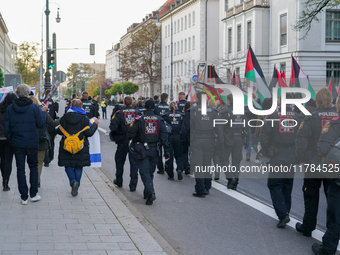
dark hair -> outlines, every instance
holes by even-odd
[[[78,95],[74,94],[72,95],[72,99],[76,98],[77,96]]]
[[[17,98],[16,94],[12,93],[8,93],[4,99],[4,100],[0,105],[0,111],[3,113],[5,113],[8,106],[12,104],[13,101]]]
[[[269,110],[272,106],[272,98],[265,98],[262,103],[261,105],[263,110]]]
[[[230,105],[233,105],[233,95],[232,94],[228,94],[227,96],[227,100],[231,101],[230,102]]]
[[[316,107],[316,103],[314,99],[310,99],[306,104],[305,106],[309,106]]]
[[[160,96],[156,95],[153,97],[154,101],[156,101],[160,98],[158,97]]]
[[[124,102],[126,106],[130,106],[132,103],[132,98],[130,96],[126,96],[124,99]]]
[[[191,102],[187,101],[184,107],[184,112],[188,112],[187,111],[191,106],[192,105]]]
[[[332,106],[332,96],[331,92],[326,89],[327,88],[322,88],[316,93],[315,100],[316,104],[318,109],[322,110],[326,110],[331,108]]]
[[[143,106],[143,102],[142,101],[138,101],[138,106],[141,107]]]
[[[162,93],[161,96],[161,101],[166,101],[164,100],[168,99],[168,97],[169,97],[167,93]]]

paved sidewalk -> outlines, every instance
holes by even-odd
[[[133,215],[105,182],[94,168],[85,168],[82,178],[78,196],[72,197],[70,193],[71,189],[64,169],[57,166],[56,158],[48,167],[43,169],[41,187],[38,191],[42,198],[40,202],[28,202],[28,205],[21,205],[21,200],[17,187],[16,170],[14,166],[9,185],[12,189],[7,192],[0,191],[0,215],[1,219],[0,226],[0,251],[1,255],[75,255],[132,255],[136,254],[153,255],[166,255],[164,251],[154,239]]]

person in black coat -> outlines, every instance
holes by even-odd
[[[12,170],[13,152],[13,147],[10,142],[6,139],[5,134],[4,121],[5,123],[5,115],[7,107],[12,104],[13,100],[14,100],[18,97],[13,93],[9,93],[5,98],[3,102],[0,105],[0,155],[1,167],[0,165],[3,182],[3,191],[9,191],[10,187],[8,186],[9,178],[11,174]]]
[[[69,179],[72,190],[71,192],[72,196],[76,196],[78,193],[78,188],[80,184],[80,180],[82,175],[82,171],[84,166],[89,166],[91,165],[89,149],[89,144],[88,137],[90,137],[94,134],[98,127],[98,120],[89,120],[83,107],[81,100],[76,99],[71,102],[71,107],[68,111],[60,120],[60,125],[65,129],[68,134],[73,135],[77,133],[86,127],[90,125],[90,128],[84,131],[79,134],[79,139],[82,140],[84,139],[84,147],[77,153],[73,155],[64,149],[64,145],[65,137],[59,127],[57,130],[57,134],[62,135],[60,142],[58,161],[58,166],[64,166]]]

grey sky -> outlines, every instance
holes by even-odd
[[[125,0],[121,1],[117,0],[50,0],[50,42],[52,42],[52,33],[55,32],[57,36],[57,48],[89,48],[90,43],[96,43],[96,56],[89,56],[89,49],[79,50],[62,50],[58,51],[58,64],[57,69],[66,72],[67,68],[72,62],[79,63],[105,63],[105,51],[112,48],[112,43],[115,44],[119,42],[120,37],[124,35],[128,26],[135,22],[141,22],[143,17],[148,13],[158,9],[167,0]],[[46,39],[45,15],[43,12],[45,9],[46,0],[1,0],[0,10],[9,31],[9,36],[12,42],[19,44],[25,41],[41,43],[41,35],[42,15],[43,13],[44,51],[46,48]],[[58,25],[55,20],[58,6],[52,2],[60,4],[60,13],[61,21]]]

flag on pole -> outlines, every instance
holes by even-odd
[[[328,89],[332,94],[332,102],[335,102],[338,94],[336,90],[336,89],[333,76],[332,75],[329,83]]]
[[[311,98],[314,99],[315,99],[315,92],[309,81],[309,80],[293,56],[294,55],[291,55],[292,59],[292,69],[289,87],[298,87],[307,89],[311,94]],[[302,98],[302,97],[301,93],[296,93],[296,98]]]
[[[283,87],[287,87],[287,86],[279,71],[277,70],[276,65],[274,65],[274,69],[273,76],[271,82],[269,86],[270,91],[272,91],[274,87],[278,87],[278,95],[277,93],[278,98],[280,98],[281,92],[281,88]]]
[[[236,85],[236,74],[235,69],[232,76],[231,83],[232,85]]]
[[[283,79],[286,83],[286,78],[284,68],[281,73],[282,80]]]
[[[238,75],[238,77],[236,85],[238,88],[240,84],[240,75]]]
[[[339,84],[337,92],[339,96],[340,93],[340,84],[339,82]]]
[[[266,81],[261,68],[259,64],[253,51],[252,50],[250,45],[249,44],[246,63],[245,78],[255,83],[257,87],[258,91],[258,97],[260,98],[261,102],[266,98],[271,98],[271,94],[266,82]]]

